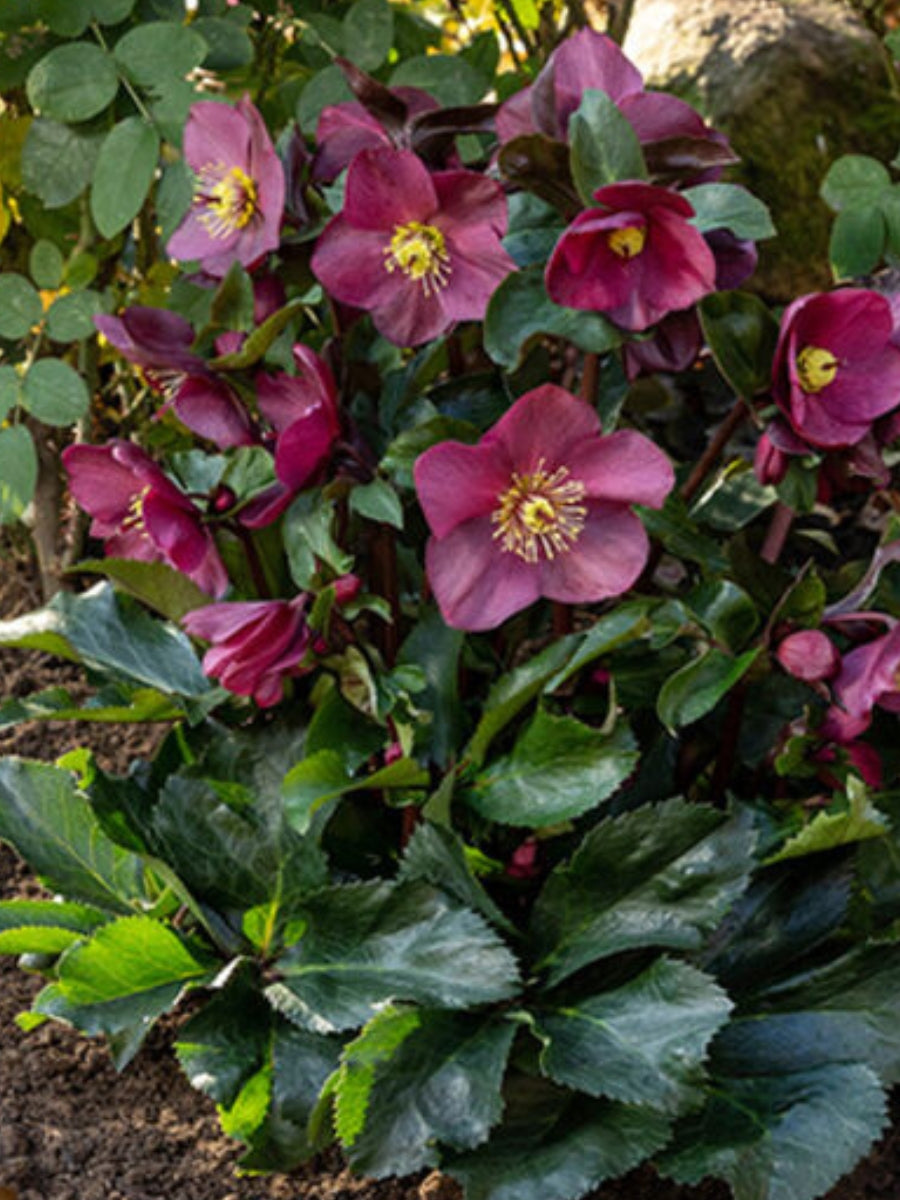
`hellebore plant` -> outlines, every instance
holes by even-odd
[[[900,396],[896,299],[852,287],[797,298],[779,320],[745,282],[772,224],[758,199],[717,177],[730,149],[685,103],[646,90],[639,72],[607,37],[584,30],[555,49],[532,83],[494,110],[466,83],[491,56],[492,33],[466,49],[456,109],[392,83],[447,61],[437,54],[406,67],[404,45],[430,27],[407,19],[372,76],[338,59],[355,101],[318,109],[337,75],[311,34],[350,43],[384,6],[359,0],[312,24],[265,4],[247,29],[258,55],[232,73],[219,45],[198,59],[215,16],[184,26],[125,17],[115,65],[144,104],[129,45],[178,33],[197,86],[221,85],[223,100],[194,102],[179,146],[166,145],[153,211],[119,227],[124,255],[91,305],[106,341],[98,366],[102,403],[62,455],[71,499],[92,517],[83,570],[93,585],[0,626],[0,645],[54,650],[87,667],[89,698],[57,689],[0,703],[0,725],[45,717],[155,722],[162,740],[152,759],[117,777],[85,753],[50,764],[0,758],[0,837],[17,848],[59,900],[0,902],[0,951],[21,955],[47,978],[28,1021],[57,1019],[106,1038],[121,1068],[169,1011],[181,1067],[245,1145],[243,1171],[290,1171],[336,1141],[355,1171],[377,1179],[438,1168],[475,1200],[573,1200],[644,1163],[684,1184],[720,1177],[738,1200],[816,1200],[866,1152],[885,1124],[887,1090],[900,1082],[900,795],[900,607],[897,478]],[[4,336],[3,393],[27,389],[30,361]],[[186,216],[173,200],[185,165],[194,181]],[[156,217],[171,234],[165,262],[154,262]],[[49,317],[29,348],[40,357],[57,327]]]

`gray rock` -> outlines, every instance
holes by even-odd
[[[881,42],[843,0],[636,0],[624,48],[645,75],[648,85],[671,90],[693,103],[713,124],[727,132],[742,162],[728,177],[745,184],[769,205],[780,234],[777,243],[763,244],[756,288],[770,298],[784,301],[831,283],[826,250],[833,216],[817,195],[830,162],[844,153],[867,153],[890,162],[900,141],[900,113],[891,64]]]

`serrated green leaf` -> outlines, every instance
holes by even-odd
[[[738,1200],[814,1200],[822,1195],[865,1154],[886,1123],[885,1097],[876,1077],[868,1068],[857,1064],[832,1064],[819,1070],[780,1076],[717,1079],[714,1094],[704,1110],[680,1124],[674,1144],[656,1159],[661,1170],[682,1182],[696,1183],[709,1174],[726,1179]]]
[[[81,376],[65,361],[53,358],[42,358],[33,363],[25,375],[22,385],[22,404],[39,420],[49,425],[62,426],[74,424],[86,414],[90,405],[90,394]]]
[[[660,720],[671,731],[694,722],[712,711],[721,700],[742,678],[760,655],[761,647],[753,648],[735,658],[713,647],[688,663],[665,681],[658,696],[657,709]]]
[[[480,913],[505,932],[514,933],[514,927],[498,908],[472,873],[466,856],[464,844],[454,831],[425,820],[417,826],[405,849],[398,873],[398,881],[405,882],[422,880],[446,892],[462,904]]]
[[[605,91],[589,88],[583,92],[579,108],[569,117],[568,134],[572,175],[582,200],[588,205],[592,204],[594,191],[605,185],[624,180],[646,180],[647,171],[639,141],[633,127],[609,95]]]
[[[39,294],[33,285],[25,277],[9,270],[0,275],[0,337],[12,340],[19,340],[28,335],[32,327],[40,323],[43,317],[43,308]]]
[[[576,1097],[541,1080],[525,1080],[509,1095],[503,1124],[485,1147],[447,1160],[443,1169],[463,1184],[468,1200],[576,1200],[607,1179],[623,1175],[659,1149],[668,1140],[670,1125],[661,1114],[637,1107]]]
[[[104,833],[70,772],[50,765],[10,757],[0,760],[0,837],[11,843],[39,877],[46,879],[50,886],[68,897],[114,912],[128,912],[145,898],[144,865],[141,859],[115,845]]]
[[[370,1019],[379,1004],[390,998],[450,1009],[494,1002],[514,995],[518,981],[515,962],[509,951],[478,915],[453,903],[446,895],[420,882],[396,885],[378,882],[327,888],[304,903],[301,913],[307,927],[299,942],[285,952],[276,964],[283,981],[267,988],[268,999],[297,1025],[320,1033],[356,1027]]]
[[[501,1085],[516,1025],[491,1017],[420,1010],[409,1012],[388,1010],[376,1016],[357,1039],[345,1048],[337,1083],[336,1128],[351,1164],[360,1172],[377,1178],[410,1172],[437,1161],[437,1142],[461,1151],[485,1142],[502,1113]]]
[[[230,1137],[248,1141],[260,1127],[265,1119],[270,1105],[272,1086],[272,1065],[267,1061],[252,1075],[245,1081],[233,1101],[227,1108],[220,1106],[219,1117],[223,1131]]]
[[[0,525],[11,523],[19,519],[33,498],[38,474],[37,456],[33,440],[27,428],[20,425],[0,428]]]
[[[724,991],[708,976],[685,964],[662,958],[623,986],[535,1016],[535,1031],[546,1043],[541,1058],[542,1067],[553,1080],[593,1096],[646,1105],[676,1115],[702,1098],[703,1064],[711,1038],[725,1023],[733,1005]]]
[[[34,928],[41,927],[59,929],[83,935],[89,934],[99,926],[110,919],[108,913],[92,907],[69,902],[18,899],[0,902],[0,933],[26,927]]]
[[[123,119],[109,131],[100,147],[93,175],[90,200],[91,214],[99,232],[104,238],[112,238],[126,228],[140,212],[154,179],[160,152],[159,134],[143,117],[134,116]]]
[[[38,62],[29,73],[26,85],[29,103],[38,114],[63,122],[81,122],[95,116],[110,104],[118,91],[119,81],[114,62],[107,52],[100,47],[87,42],[76,42],[55,47]]]
[[[586,352],[604,354],[616,348],[621,342],[621,333],[600,314],[563,307],[552,302],[545,291],[543,268],[535,266],[509,275],[496,290],[490,299],[485,319],[485,349],[494,361],[506,370],[513,370],[520,364],[532,340],[541,335],[560,337]]]
[[[806,826],[787,840],[778,852],[767,859],[767,864],[804,856],[884,835],[891,828],[886,817],[871,804],[865,787],[852,777],[847,788],[849,805],[842,811],[822,811],[815,814]]]
[[[725,228],[737,239],[757,241],[773,237],[777,234],[769,212],[764,203],[741,186],[723,183],[707,183],[683,190],[683,195],[695,210],[690,222],[703,233]]]
[[[478,774],[463,794],[465,801],[483,817],[504,824],[534,828],[558,824],[589,811],[611,796],[636,767],[639,757],[635,740],[627,726],[620,722],[611,734],[595,729],[569,716],[554,716],[539,708],[508,755],[496,760]]]
[[[18,955],[33,954],[56,956],[60,954],[82,939],[84,935],[65,928],[44,926],[23,926],[15,929],[5,930],[0,929],[0,954]]]
[[[555,984],[587,964],[627,949],[650,946],[687,950],[697,949],[745,887],[753,864],[754,832],[746,812],[735,816],[677,798],[603,821],[588,833],[568,864],[558,867],[548,879],[536,903],[531,921],[536,968],[546,974],[548,984]]]

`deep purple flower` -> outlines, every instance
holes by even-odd
[[[203,670],[236,695],[252,696],[261,707],[269,707],[281,701],[285,679],[302,674],[308,669],[301,665],[312,644],[313,636],[305,618],[310,596],[303,592],[291,601],[230,602],[210,605],[188,613],[181,621],[188,634],[213,643],[203,659]]]
[[[227,589],[229,581],[210,530],[196,506],[136,444],[116,439],[102,446],[80,444],[68,447],[61,457],[69,478],[69,488],[76,502],[93,517],[90,534],[103,539],[109,556],[168,563],[189,577],[206,592],[219,598]]]
[[[703,235],[688,222],[694,211],[686,199],[672,190],[636,182],[607,185],[593,194],[601,206],[581,212],[557,242],[546,268],[547,293],[559,305],[602,312],[622,328],[633,331],[647,329],[669,313],[685,309],[715,289],[716,260]]]
[[[641,73],[608,36],[586,29],[568,39],[554,51],[532,85],[520,91],[500,107],[496,120],[498,138],[503,144],[516,137],[537,132],[559,141],[567,142],[569,119],[580,105],[585,91],[593,89],[606,93],[630,123],[643,147],[651,154],[654,146],[662,148],[668,143],[715,143],[725,160],[731,157],[728,141],[722,134],[708,126],[690,105],[674,96],[645,90]],[[689,171],[693,183],[716,178],[721,168],[698,172],[692,162]]]
[[[500,243],[507,226],[506,200],[499,185],[479,174],[464,170],[430,173],[413,153],[399,150],[363,151],[356,156],[348,171],[343,213],[333,218],[321,236],[312,257],[313,271],[336,300],[369,311],[379,332],[400,346],[418,345],[445,333],[456,321],[483,318],[491,293],[516,266]]]
[[[646,564],[649,543],[641,521],[630,509],[632,503],[660,507],[675,481],[669,461],[648,439],[631,430],[601,436],[599,419],[593,407],[550,383],[523,395],[476,446],[444,442],[426,451],[415,463],[415,478],[420,502],[433,534],[426,551],[427,576],[448,626],[470,630],[488,630],[542,597],[568,603],[594,602],[624,593],[635,582]]]
[[[356,154],[365,149],[391,149],[397,147],[397,138],[360,102],[353,100],[325,107],[319,117],[316,130],[316,150],[311,170],[311,177],[314,182],[331,182],[351,163]],[[405,104],[408,117],[440,108],[438,101],[421,89],[401,86],[390,89],[391,93]]]
[[[182,423],[195,433],[214,442],[220,449],[256,443],[251,417],[241,401],[225,381],[214,375],[206,361],[190,349],[194,339],[193,329],[183,317],[163,309],[134,305],[119,316],[97,315],[94,323],[108,341],[129,361],[139,367],[150,386],[167,400],[160,413],[171,406]]]
[[[235,260],[248,268],[277,247],[285,197],[284,173],[260,114],[245,95],[235,107],[212,101],[199,101],[191,107],[184,133],[184,156],[195,178],[193,203],[187,215],[167,244],[168,253],[177,260],[199,260],[202,271],[214,277],[223,277]]]
[[[773,368],[773,397],[795,433],[816,447],[837,448],[852,446],[865,437],[875,420],[900,405],[900,349],[892,341],[894,329],[890,303],[879,293],[861,289],[846,289],[834,292],[810,294],[795,301],[785,310]]]

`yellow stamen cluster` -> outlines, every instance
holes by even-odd
[[[818,393],[834,381],[840,363],[829,350],[815,346],[805,346],[796,357],[796,369],[802,390],[808,394]]]
[[[570,478],[567,467],[560,467],[551,473],[546,472],[542,459],[534,472],[525,474],[513,473],[509,487],[498,496],[498,505],[492,515],[492,521],[497,527],[493,534],[504,552],[513,552],[529,563],[537,563],[541,557],[550,561],[558,554],[568,552],[577,540],[584,526],[587,510],[581,503],[585,494],[585,484]]]
[[[619,258],[630,259],[635,257],[643,251],[647,235],[646,226],[626,226],[611,231],[607,236],[607,245]]]
[[[426,297],[446,286],[451,274],[450,261],[443,232],[435,226],[413,221],[406,224],[396,226],[390,242],[384,251],[386,270],[391,273],[398,269],[410,279],[420,282]]]
[[[205,165],[199,173],[195,201],[203,210],[199,219],[212,238],[226,237],[246,227],[258,211],[258,192],[256,184],[239,166],[227,168],[223,163]]]
[[[144,502],[151,489],[148,484],[139,492],[134,495],[129,506],[128,514],[121,524],[123,530],[137,529],[145,536],[147,535],[144,523]]]

